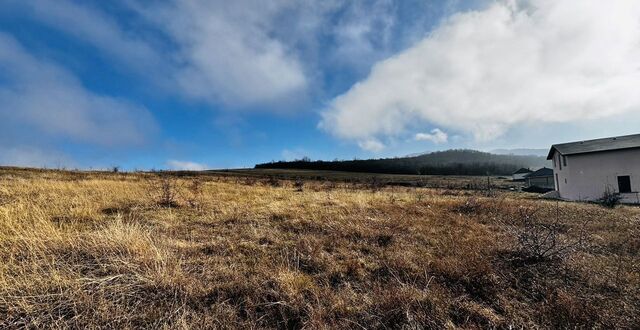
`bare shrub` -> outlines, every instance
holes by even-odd
[[[443,196],[457,196],[461,195],[461,192],[459,191],[454,190],[450,189],[446,188],[448,189],[446,189],[439,191],[439,194]]]
[[[267,184],[272,187],[281,187],[282,183],[281,185],[280,179],[279,181],[275,176],[270,176],[267,180]]]
[[[621,197],[619,193],[616,193],[610,190],[611,189],[606,189],[602,196],[599,200],[599,203],[604,206],[610,208],[614,208],[620,203]]]
[[[243,180],[243,184],[249,186],[255,186],[257,182],[256,178],[252,177],[245,177]]]
[[[485,189],[484,194],[485,197],[494,198],[498,196],[498,194],[497,190],[486,190]]]
[[[495,197],[497,194],[497,192],[494,188],[492,184],[491,179],[490,177],[487,177],[487,184],[483,192],[486,197]]]
[[[337,188],[338,188],[338,186],[336,182],[329,180],[325,180],[324,184],[322,185],[328,190],[333,190]]]
[[[374,192],[377,192],[381,190],[385,186],[384,184],[378,177],[374,176],[368,183],[369,189],[370,189]]]
[[[150,192],[155,203],[157,205],[161,207],[174,208],[179,206],[177,199],[177,184],[175,180],[167,177],[163,177],[158,181],[151,182]]]
[[[553,260],[560,260],[565,258],[583,245],[585,241],[585,231],[581,230],[577,238],[571,239],[563,232],[565,227],[561,222],[558,212],[554,218],[543,217],[539,214],[539,210],[531,207],[520,207],[513,217],[511,225],[511,234],[517,239],[517,251],[522,260],[534,263]]]
[[[476,214],[483,206],[481,202],[475,197],[471,196],[471,197],[466,198],[463,202],[453,208],[453,211],[458,213],[465,214]]]
[[[202,180],[198,179],[194,179],[189,186],[188,189],[190,193],[190,197],[187,199],[187,203],[188,203],[190,207],[198,209],[202,207],[204,199],[203,189],[202,188],[203,184]]]
[[[302,192],[304,188],[304,181],[301,179],[297,179],[294,183],[294,187],[297,192]]]

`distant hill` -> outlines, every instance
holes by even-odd
[[[538,168],[548,165],[545,157],[537,156],[501,155],[473,150],[447,150],[415,156],[379,159],[335,161],[313,161],[306,159],[291,161],[280,161],[255,165],[255,168],[266,169],[296,169],[341,171],[373,173],[398,174],[443,175],[509,175],[522,167],[532,168]]]
[[[512,155],[529,156],[533,155],[534,156],[546,157],[549,151],[549,149],[535,149],[523,148],[520,148],[516,149],[500,149],[492,150],[491,153],[501,155]]]

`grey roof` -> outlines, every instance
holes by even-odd
[[[544,177],[553,176],[553,170],[549,168],[544,167],[542,168],[537,170],[525,176],[525,178]]]
[[[589,153],[625,149],[640,148],[640,134],[633,135],[614,137],[590,140],[552,145],[547,158],[549,160],[553,158],[554,151],[558,151],[561,155],[568,155]]]
[[[529,173],[533,172],[533,171],[527,168],[520,168],[520,169],[513,173],[514,174],[520,174]]]

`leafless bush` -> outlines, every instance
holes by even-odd
[[[272,187],[279,187],[281,186],[281,182],[276,177],[272,176],[270,176],[267,180],[267,184],[271,186]]]
[[[256,178],[252,177],[247,177],[243,178],[243,184],[249,186],[255,186],[257,182]]]
[[[156,204],[161,207],[166,207],[171,208],[179,206],[177,199],[177,183],[173,179],[166,177],[162,177],[159,181],[155,181],[151,183],[150,192]]]
[[[483,190],[483,194],[485,197],[494,198],[498,196],[498,192],[496,189],[492,189],[491,185],[490,187],[489,185],[487,188]]]
[[[621,198],[620,194],[614,192],[609,189],[606,189],[599,201],[601,205],[602,205],[609,208],[613,208],[620,203]]]
[[[557,211],[556,217],[550,218],[541,216],[538,209],[527,207],[521,207],[515,214],[511,224],[512,235],[516,238],[517,250],[522,259],[529,262],[539,262],[553,260],[560,260],[565,258],[583,245],[585,241],[585,232],[583,227],[578,234],[578,238],[570,238],[567,233],[563,233],[565,227],[561,222]]]
[[[498,194],[497,190],[493,189],[489,189],[484,191],[484,195],[485,197],[494,198],[498,196]]]
[[[377,192],[381,190],[385,185],[384,182],[377,177],[374,176],[368,183],[369,183],[369,187],[373,192]]]
[[[333,190],[337,188],[338,186],[335,181],[325,180],[324,184],[322,185],[328,190]]]
[[[204,198],[203,193],[203,188],[202,190],[203,183],[201,180],[196,178],[191,183],[188,188],[191,196],[187,199],[187,203],[188,203],[190,207],[200,209],[202,206]]]
[[[297,192],[302,192],[304,188],[304,181],[302,179],[298,179],[294,182],[294,186]]]
[[[481,202],[475,197],[471,196],[473,197],[469,197],[464,201],[460,204],[455,206],[453,209],[455,212],[463,214],[473,214],[477,213],[482,206]]]
[[[439,190],[439,194],[443,196],[458,196],[462,193],[459,191],[458,191],[451,189],[445,188],[447,189],[441,190]]]

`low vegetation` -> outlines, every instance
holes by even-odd
[[[596,204],[560,203],[536,199],[532,194],[495,190],[489,195],[484,190],[387,186],[319,180],[281,180],[275,177],[254,177],[227,175],[183,175],[160,173],[84,173],[3,169],[0,178],[0,328],[47,327],[97,328],[286,328],[290,329],[343,328],[635,328],[640,322],[640,209],[628,206],[609,209]]]
[[[607,190],[603,193],[603,195],[599,201],[601,205],[602,205],[609,208],[613,208],[620,204],[621,196],[619,193],[614,192]]]

